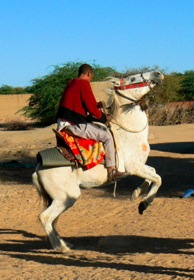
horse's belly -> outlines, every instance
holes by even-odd
[[[107,181],[107,172],[106,168],[102,165],[101,164],[97,166],[96,166],[89,170],[84,171],[80,170],[79,172],[80,182],[80,187],[86,188],[90,188],[99,186],[103,184]]]

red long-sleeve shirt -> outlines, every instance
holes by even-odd
[[[90,83],[86,80],[78,78],[72,79],[74,80],[69,81],[65,89],[60,101],[59,105],[59,109],[57,115],[58,118],[62,118],[71,123],[74,124],[86,123],[87,119],[88,113],[98,120],[103,122],[105,121],[105,117],[101,110],[97,108],[97,103],[91,88]]]

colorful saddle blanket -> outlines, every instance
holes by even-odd
[[[80,165],[86,169],[90,169],[95,166],[103,162],[104,161],[105,153],[104,149],[103,144],[102,142],[98,142],[94,140],[90,139],[85,139],[73,136],[68,135],[66,132],[62,131],[57,131],[53,129],[56,135],[56,137],[60,138],[64,141],[71,151],[76,160]]]

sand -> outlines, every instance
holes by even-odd
[[[133,177],[126,178],[118,184],[116,198],[113,197],[113,186],[94,189],[83,189],[81,197],[74,206],[61,216],[58,222],[58,230],[63,238],[74,244],[75,248],[67,254],[60,254],[53,251],[49,242],[45,238],[45,233],[38,219],[39,212],[44,208],[30,180],[37,151],[54,145],[55,141],[52,126],[25,131],[6,131],[0,130],[0,145],[1,163],[9,163],[14,160],[11,166],[0,165],[0,201],[1,205],[0,218],[0,279],[30,279],[45,279],[52,280],[56,279],[101,280],[126,279],[141,280],[194,279],[194,220],[193,216],[194,204],[194,197],[186,198],[180,198],[187,189],[194,189],[194,124],[183,124],[183,125],[160,127],[150,127],[149,139],[152,150],[147,163],[156,168],[157,172],[161,175],[163,182],[157,196],[152,204],[142,216],[138,214],[138,202],[131,202],[130,196],[135,187],[139,184],[140,179]],[[0,95],[0,119],[1,123],[19,116],[14,113],[28,101],[24,98],[6,97],[8,104],[4,103]],[[9,114],[5,112],[4,107],[11,103]],[[20,100],[19,107],[16,100]]]

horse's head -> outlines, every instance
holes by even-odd
[[[113,77],[109,77],[108,81],[112,82],[115,87],[130,85],[132,85],[144,82],[149,82],[151,87],[152,87],[156,84],[161,84],[163,79],[164,79],[164,75],[161,72],[157,71],[151,71],[149,72],[141,73],[134,75],[129,76],[125,78],[120,79],[120,78]]]
[[[147,72],[134,75],[121,79],[113,77],[109,78],[112,83],[114,87],[115,98],[117,99],[119,103],[124,104],[139,100],[140,99],[146,94],[157,84],[161,84],[163,79],[164,79],[164,75],[161,72],[157,71],[149,71],[151,72]]]
[[[161,72],[157,71],[150,71],[152,72],[148,72],[141,74],[143,79],[144,80],[150,82],[150,86],[151,88],[155,86],[157,84],[162,84],[163,78],[164,80],[164,76]]]

